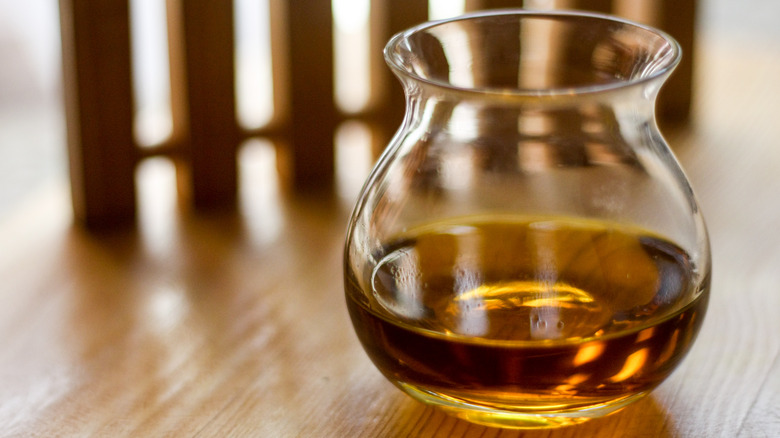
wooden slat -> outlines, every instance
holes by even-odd
[[[381,102],[380,112],[375,119],[378,128],[376,152],[384,147],[401,124],[405,110],[404,92],[400,83],[383,61],[383,48],[392,36],[401,31],[424,22],[428,20],[428,2],[416,0],[380,0],[372,3],[371,23],[372,31],[371,53],[374,58],[372,62],[372,91]]]
[[[623,12],[632,12],[632,16],[627,18],[657,27],[672,35],[680,43],[683,53],[683,59],[673,75],[664,86],[658,101],[658,115],[663,124],[672,125],[686,122],[689,118],[693,92],[693,66],[695,62],[695,39],[697,0],[665,0],[651,4],[614,0],[558,0],[552,3],[557,9],[579,9],[596,12],[626,16]],[[468,0],[466,4],[469,10],[496,8],[516,7],[524,3],[533,7],[538,2],[517,0]]]
[[[507,59],[506,53],[516,53],[518,58],[510,62],[502,62],[500,69],[495,66],[499,64],[479,62],[474,63],[474,75],[476,83],[486,83],[510,88],[519,86],[524,77],[522,60],[525,40],[522,33],[532,26],[522,25],[520,21],[505,23],[501,30],[506,33],[500,44],[484,44],[480,41],[471,41],[471,51],[486,59]],[[486,142],[486,147],[496,152],[485,156],[483,166],[488,169],[499,172],[517,165],[521,134],[518,129],[520,111],[512,108],[487,105],[486,107],[479,110],[478,125],[485,136],[480,140]],[[482,0],[480,7],[487,9],[519,7],[523,5],[523,1],[513,0]]]
[[[608,13],[612,12],[612,0],[560,0],[552,2],[542,2],[530,0],[467,0],[466,4],[468,10],[485,9],[510,8],[518,8],[522,7],[534,9],[538,9],[542,7],[560,9],[580,9],[597,12]]]
[[[289,93],[289,55],[287,51],[288,42],[286,20],[286,8],[287,0],[267,0],[269,8],[269,32],[271,55],[272,97],[273,113],[268,125],[260,129],[277,131],[289,113],[288,97]]]
[[[683,123],[689,119],[692,99],[695,91],[692,86],[693,82],[693,66],[696,61],[695,40],[695,31],[697,20],[697,0],[664,0],[660,2],[659,23],[656,25],[674,37],[680,45],[683,53],[683,58],[675,71],[662,89],[659,98],[659,115],[663,123],[672,124]]]
[[[467,0],[466,5],[467,10],[489,9],[508,8],[520,8],[524,6],[523,0]]]
[[[683,59],[673,75],[664,86],[658,100],[658,115],[662,123],[669,125],[685,123],[689,118],[692,99],[693,67],[695,60],[695,37],[697,0],[665,0],[653,3],[651,8],[644,4],[640,5],[632,5],[627,2],[613,2],[613,0],[565,0],[565,7],[605,13],[617,13],[621,6],[638,8],[644,10],[645,17],[630,17],[630,18],[659,28],[670,34],[679,42],[683,52]]]
[[[132,103],[127,1],[62,0],[63,58],[74,211],[78,220],[92,226],[132,221],[135,215],[134,170],[139,154],[132,137]],[[182,179],[197,208],[204,209],[235,204],[237,188],[236,147],[242,136],[236,122],[233,17],[232,2],[168,0],[174,130],[170,143],[178,146],[160,150],[177,154],[183,164]],[[275,98],[274,133],[283,125],[294,186],[300,190],[332,187],[334,171],[333,136],[339,117],[333,101],[333,26],[330,3],[311,0],[271,1]],[[374,96],[371,107],[379,132],[376,143],[383,147],[401,123],[405,105],[401,88],[381,61],[381,48],[394,33],[427,20],[428,4],[417,0],[372,1],[372,83]],[[667,0],[656,14],[659,26],[678,38],[687,56],[661,96],[660,113],[665,120],[686,120],[691,101],[695,0],[673,3]],[[613,12],[613,0],[561,0],[553,3],[556,7],[581,8],[594,11]],[[468,9],[523,6],[522,0],[468,0]],[[286,50],[278,49],[286,41]]]
[[[333,26],[330,2],[318,0],[289,0],[285,16],[288,25],[289,89],[289,163],[294,188],[301,191],[319,190],[332,187],[334,175],[334,136],[337,117],[334,99],[333,50]]]
[[[60,0],[65,108],[73,209],[76,220],[90,228],[102,228],[130,222],[134,219],[136,207],[134,181],[136,154],[132,128],[133,112],[131,83],[129,15],[127,0]]]
[[[567,0],[566,3],[567,3],[565,7],[573,9],[580,9],[594,12],[607,13],[613,13],[613,4],[612,0]]]
[[[207,0],[173,0],[169,4],[169,22],[173,22],[171,27],[181,29],[180,42],[172,41],[171,49],[172,73],[184,76],[184,90],[172,86],[172,93],[183,92],[185,96],[173,95],[173,106],[186,105],[173,110],[175,125],[183,126],[186,138],[186,156],[194,206],[200,210],[235,205],[237,189],[237,165],[236,154],[239,132],[236,121],[233,14],[232,2],[215,2]]]
[[[179,144],[178,156],[183,156],[184,149],[189,148],[189,114],[187,94],[188,88],[186,84],[187,79],[185,57],[185,46],[181,4],[181,0],[166,0],[166,9],[169,67],[169,75],[172,122],[172,130],[169,141]]]

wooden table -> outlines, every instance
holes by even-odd
[[[571,436],[682,437],[780,437],[780,153],[780,49],[710,39],[700,52],[695,118],[691,126],[668,135],[696,188],[710,227],[714,258],[714,276],[710,308],[697,343],[681,367],[649,397],[612,416],[574,427],[542,432],[503,431],[471,425],[422,406],[392,387],[369,362],[352,331],[343,300],[341,261],[343,235],[350,202],[334,199],[292,197],[277,189],[272,172],[252,171],[239,213],[204,217],[178,211],[170,192],[145,186],[139,230],[92,236],[72,226],[65,183],[44,189],[0,223],[0,436],[54,436],[460,437]],[[170,177],[164,164],[154,162],[142,170],[150,180]]]

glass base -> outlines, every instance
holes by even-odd
[[[405,392],[417,400],[427,405],[434,406],[448,414],[473,423],[487,426],[511,429],[536,429],[555,428],[578,424],[613,413],[644,397],[649,391],[642,392],[596,404],[571,408],[562,408],[547,410],[532,409],[526,410],[519,406],[516,410],[499,409],[471,403],[442,394],[399,382],[398,386]]]

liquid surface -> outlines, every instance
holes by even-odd
[[[688,255],[672,243],[636,229],[609,224],[561,219],[531,220],[483,220],[433,224],[410,231],[386,244],[375,269],[365,281],[371,288],[363,291],[356,281],[347,281],[348,306],[359,337],[376,366],[392,381],[417,398],[439,397],[452,404],[464,403],[508,411],[565,412],[620,400],[653,388],[667,376],[686,353],[700,325],[706,303],[706,285],[699,285]]]

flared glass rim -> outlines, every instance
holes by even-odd
[[[386,63],[396,74],[403,78],[410,78],[416,82],[460,93],[513,97],[541,97],[546,96],[555,97],[577,95],[584,95],[628,88],[654,81],[665,77],[675,69],[682,57],[682,51],[678,42],[669,34],[657,28],[613,15],[575,10],[532,10],[513,8],[468,13],[445,19],[428,21],[409,28],[394,35],[385,46],[383,53]],[[532,89],[488,87],[463,87],[441,80],[426,78],[409,69],[402,64],[396,52],[396,48],[415,34],[440,26],[457,22],[499,16],[512,16],[547,19],[570,19],[574,18],[591,19],[623,25],[652,34],[668,43],[672,55],[659,66],[648,74],[633,78],[589,85]]]

